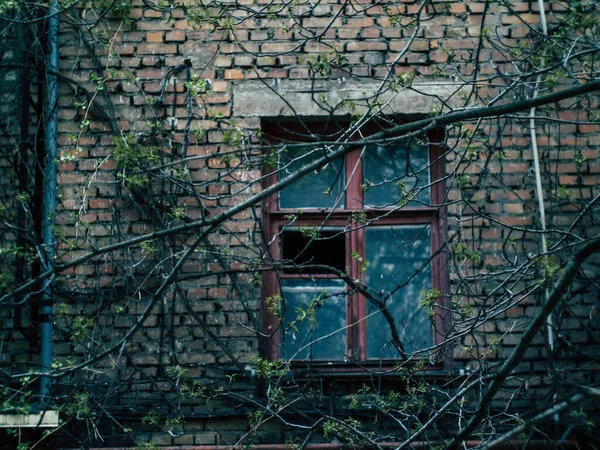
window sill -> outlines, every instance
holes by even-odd
[[[291,370],[296,380],[311,379],[329,379],[339,381],[365,380],[375,378],[393,379],[406,378],[410,369],[410,374],[418,377],[422,379],[441,380],[455,379],[458,377],[463,377],[468,374],[464,369],[456,370],[444,370],[443,365],[439,364],[430,366],[426,369],[420,370],[411,370],[415,365],[407,365],[406,369],[396,369],[397,365],[392,362],[370,362],[364,363],[358,366],[344,362],[308,362],[299,361],[291,363]]]
[[[425,382],[430,385],[446,385],[450,382],[459,382],[469,376],[469,372],[464,370],[444,370],[442,365],[432,366],[426,370],[394,370],[393,364],[387,367],[376,365],[356,367],[347,363],[325,363],[321,362],[313,363],[300,362],[291,364],[291,373],[279,382],[285,387],[300,386],[311,386],[319,390],[323,395],[344,396],[354,394],[366,386],[372,387],[377,386],[377,392],[382,393],[397,392],[406,393],[409,385]],[[263,391],[259,387],[259,392]]]

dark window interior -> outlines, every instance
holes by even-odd
[[[300,266],[308,264],[329,266],[344,272],[346,266],[345,257],[345,235],[342,230],[319,230],[318,236],[312,239],[308,236],[312,233],[303,233],[297,229],[286,229],[281,234],[282,259],[290,261]],[[318,270],[301,269],[302,272],[310,273],[323,272]],[[289,273],[297,272],[299,269],[288,269],[284,272]]]

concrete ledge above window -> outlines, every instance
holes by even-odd
[[[238,82],[233,89],[233,107],[235,116],[242,117],[315,116],[326,116],[328,107],[334,107],[345,101],[350,103],[344,108],[337,108],[335,115],[352,114],[350,102],[354,103],[357,113],[365,112],[367,104],[378,103],[383,106],[381,112],[396,115],[419,115],[428,114],[434,111],[446,110],[464,107],[465,98],[470,91],[469,87],[446,81],[434,82],[420,82],[416,79],[409,88],[401,88],[397,93],[388,89],[376,99],[374,95],[378,90],[380,84],[369,80],[339,80],[271,80],[259,81],[255,80]]]
[[[47,428],[59,426],[59,415],[58,411],[46,411],[46,412],[34,414],[0,414],[0,428],[29,428],[42,427]]]

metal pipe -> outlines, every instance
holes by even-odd
[[[539,153],[537,143],[536,116],[536,107],[530,109],[530,132],[536,182],[536,194],[538,202],[538,206],[540,223],[543,232],[541,235],[541,243],[542,251],[545,255],[547,251],[546,234],[545,236],[546,226],[545,209],[541,177],[541,172],[539,162]],[[555,345],[554,330],[552,314],[549,314],[547,318],[547,339],[550,352],[554,351]],[[544,0],[538,0],[540,15],[540,22],[544,36],[548,35],[546,19],[544,7]],[[539,88],[541,81],[541,76],[537,75],[533,98],[539,97]],[[547,289],[545,295],[547,300],[549,293]]]
[[[547,252],[545,208],[541,178],[541,171],[539,161],[539,153],[537,143],[536,116],[536,106],[530,109],[530,132],[536,182],[536,193],[538,204],[540,223],[542,229],[541,240],[541,246],[544,256]],[[546,319],[547,340],[551,365],[554,357],[555,343],[555,337],[553,316],[550,311]],[[545,9],[544,0],[538,0],[539,11],[540,15],[540,23],[543,35],[547,38],[548,34],[547,23],[545,13]],[[539,89],[542,79],[541,75],[537,74],[533,97],[535,100],[539,95]],[[553,420],[557,423],[560,421],[559,410],[554,413]],[[545,301],[548,302],[550,297],[550,290],[546,287],[545,294]],[[553,397],[556,401],[556,392]]]
[[[58,0],[52,0],[50,4],[47,35],[49,51],[46,70],[46,90],[44,114],[45,130],[45,145],[42,240],[46,256],[46,270],[54,269],[55,243],[54,228],[55,224],[57,201],[57,169],[56,165],[58,138],[58,79],[57,75],[59,67],[59,7]],[[53,306],[53,285],[54,277],[50,277],[44,281],[41,303],[41,368],[42,374],[50,371],[52,366],[53,342],[53,320],[52,316]],[[40,383],[40,403],[43,407],[48,404],[51,379],[43,374]]]
[[[530,130],[531,142],[534,164],[534,169],[536,181],[536,194],[538,203],[539,217],[541,227],[543,232],[541,235],[541,246],[543,255],[547,253],[546,232],[546,228],[545,210],[541,177],[541,173],[539,161],[539,155],[537,143],[535,118],[536,114],[536,108],[532,108],[530,112]],[[547,339],[549,348],[552,353],[554,350],[554,342],[553,321],[551,313],[547,319]],[[549,295],[549,291],[547,288],[545,292],[546,302]],[[534,93],[534,99],[538,94],[538,90],[536,86]],[[541,81],[539,75],[536,81],[536,85]]]

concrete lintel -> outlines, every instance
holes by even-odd
[[[464,97],[471,89],[461,84],[444,81],[436,82],[415,80],[410,88],[405,88],[396,93],[387,90],[375,99],[374,95],[380,85],[373,80],[316,80],[313,84],[312,80],[268,80],[264,82],[253,80],[237,82],[233,89],[233,111],[235,116],[243,117],[314,116],[327,115],[327,110],[318,105],[325,99],[329,106],[335,106],[347,99],[353,99],[359,113],[364,111],[368,102],[372,104],[374,100],[385,106],[381,112],[392,115],[425,115],[436,109],[441,110],[463,107]],[[348,108],[337,108],[336,115],[350,114]]]
[[[59,415],[58,411],[44,411],[46,412],[35,414],[0,414],[0,428],[15,428],[26,427],[30,428],[39,427],[57,427],[59,424]]]

